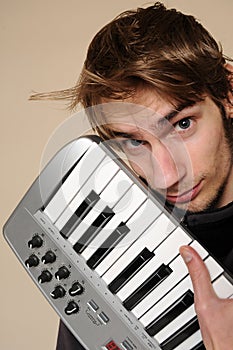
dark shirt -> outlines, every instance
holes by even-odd
[[[185,223],[188,228],[205,248],[210,251],[213,256],[222,264],[224,268],[233,274],[233,202],[225,207],[212,211],[195,214],[190,214],[185,217]],[[78,342],[72,334],[62,322],[60,322],[57,344],[56,350],[85,350],[82,345]]]

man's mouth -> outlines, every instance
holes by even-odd
[[[191,201],[196,197],[200,190],[201,186],[201,182],[200,181],[197,185],[190,189],[180,194],[174,195],[167,195],[166,197],[167,201],[173,204],[177,204],[186,203]]]

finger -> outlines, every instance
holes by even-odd
[[[209,272],[206,266],[203,261],[199,255],[192,247],[188,246],[181,246],[180,249],[180,253],[188,269],[192,282],[195,296],[196,300],[200,300],[203,302],[208,302],[211,298],[216,297],[216,295],[212,286]]]

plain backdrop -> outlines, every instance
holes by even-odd
[[[137,7],[147,3],[139,0],[84,0],[0,0],[0,79],[1,89],[0,98],[1,162],[0,183],[1,189],[0,212],[1,228],[11,213],[40,171],[42,159],[49,141],[57,128],[69,119],[70,115],[64,103],[52,102],[29,102],[28,98],[32,91],[47,91],[66,88],[74,85],[80,72],[89,42],[97,31],[110,20],[124,10]],[[51,350],[55,348],[59,318],[31,280],[6,243],[1,234],[0,239],[0,350]],[[225,54],[233,57],[232,29],[233,0],[166,0],[165,4],[196,16],[222,44]],[[87,126],[81,117],[74,132],[79,136]]]

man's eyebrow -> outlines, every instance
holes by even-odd
[[[190,102],[185,102],[180,104],[173,110],[167,114],[165,116],[161,117],[160,121],[165,120],[169,121],[182,111],[187,108],[192,106],[195,105],[196,102],[194,101],[188,101]]]
[[[134,133],[128,133],[119,131],[111,130],[111,134],[115,137],[124,138],[130,139],[134,137]]]

